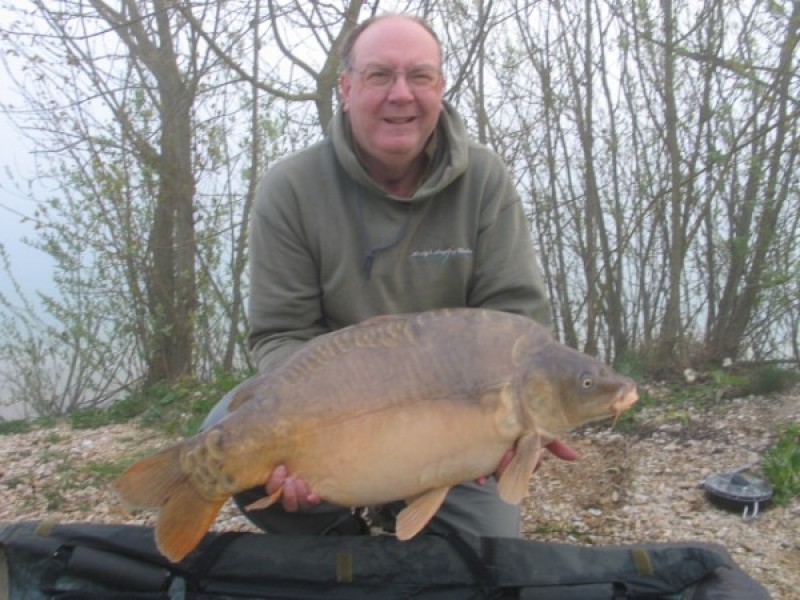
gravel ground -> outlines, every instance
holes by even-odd
[[[526,532],[532,538],[597,545],[657,541],[705,541],[724,545],[742,568],[769,589],[775,600],[797,600],[800,587],[800,499],[796,498],[788,507],[769,507],[754,519],[744,520],[741,515],[721,509],[709,502],[700,484],[709,474],[750,466],[757,473],[760,460],[783,424],[800,421],[800,394],[770,398],[753,397],[721,402],[709,410],[692,409],[678,416],[652,410],[638,414],[638,432],[622,434],[606,429],[587,429],[571,436],[570,443],[583,454],[580,461],[569,464],[550,459],[540,476],[533,477],[531,495],[526,501]]]
[[[628,433],[593,426],[573,434],[566,440],[581,453],[581,459],[571,464],[550,458],[531,481],[531,493],[524,505],[526,535],[533,539],[597,545],[654,541],[708,541],[724,545],[743,569],[769,589],[775,600],[794,600],[800,587],[800,500],[796,499],[787,507],[770,507],[753,520],[743,520],[740,515],[717,508],[707,500],[699,484],[708,474],[749,465],[755,469],[782,424],[800,421],[800,393],[777,397],[752,397],[720,402],[710,409],[651,409],[637,411],[637,430]],[[0,522],[43,519],[65,522],[153,523],[153,514],[127,511],[110,491],[108,482],[123,460],[144,455],[173,441],[154,431],[128,423],[91,430],[75,430],[64,424],[23,434],[0,436]],[[248,530],[248,523],[229,502],[217,520],[215,530]]]

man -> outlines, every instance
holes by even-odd
[[[356,28],[342,48],[343,73],[340,78],[342,106],[325,140],[274,165],[261,180],[251,221],[250,244],[250,347],[261,371],[275,368],[305,342],[317,336],[380,314],[405,313],[459,306],[488,308],[522,314],[547,324],[549,312],[520,199],[505,168],[495,153],[468,140],[464,125],[443,98],[442,53],[438,38],[424,21],[405,15],[389,15],[370,19]],[[268,493],[283,487],[282,506],[245,513],[261,527],[271,532],[322,533],[355,533],[361,525],[347,510],[327,505],[301,480],[295,479],[281,465],[265,485]],[[520,536],[519,508],[499,500],[493,478],[454,487],[429,528],[459,528],[478,535]],[[264,488],[242,493],[237,499],[241,507],[265,494]],[[557,441],[549,449],[560,458],[574,459],[574,452]],[[206,420],[208,426],[223,416],[228,400],[224,399]]]

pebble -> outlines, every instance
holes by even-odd
[[[573,523],[577,507],[582,507],[590,524],[585,534],[600,544],[693,540],[719,543],[726,547],[745,570],[767,587],[775,600],[796,600],[800,585],[800,498],[786,507],[773,507],[752,521],[743,521],[738,513],[726,511],[710,503],[701,487],[702,481],[710,474],[758,463],[774,438],[772,432],[788,422],[800,422],[800,395],[790,395],[777,400],[773,398],[757,399],[732,403],[724,401],[708,409],[688,411],[687,424],[658,420],[667,418],[647,408],[647,418],[655,422],[649,434],[641,435],[620,433],[613,441],[607,436],[594,437],[591,430],[577,434],[572,441],[580,445],[582,459],[557,472],[551,471],[532,488],[532,495],[524,505],[531,514],[546,512],[554,533],[533,538],[572,541],[568,534],[558,535],[559,523]],[[564,502],[566,489],[570,491],[568,501]]]

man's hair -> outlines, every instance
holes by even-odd
[[[424,19],[414,15],[399,13],[387,13],[373,16],[357,25],[346,37],[340,49],[340,58],[343,71],[353,67],[353,50],[357,40],[364,31],[376,22],[390,18],[401,18],[409,20],[418,24],[422,27],[432,36],[436,43],[439,51],[440,63],[443,59],[442,45],[439,38],[429,23]]]

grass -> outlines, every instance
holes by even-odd
[[[539,537],[555,536],[559,538],[568,537],[579,540],[589,538],[593,535],[589,532],[585,531],[573,526],[567,526],[556,523],[541,523],[536,525],[533,529],[526,529],[524,534]]]
[[[800,423],[793,423],[786,427],[782,432],[775,443],[767,450],[762,463],[762,469],[767,480],[772,484],[774,491],[773,501],[780,505],[787,505],[793,497],[800,496]]]
[[[0,435],[11,435],[27,433],[32,430],[33,426],[29,421],[23,420],[10,420],[8,421],[0,421]]]

